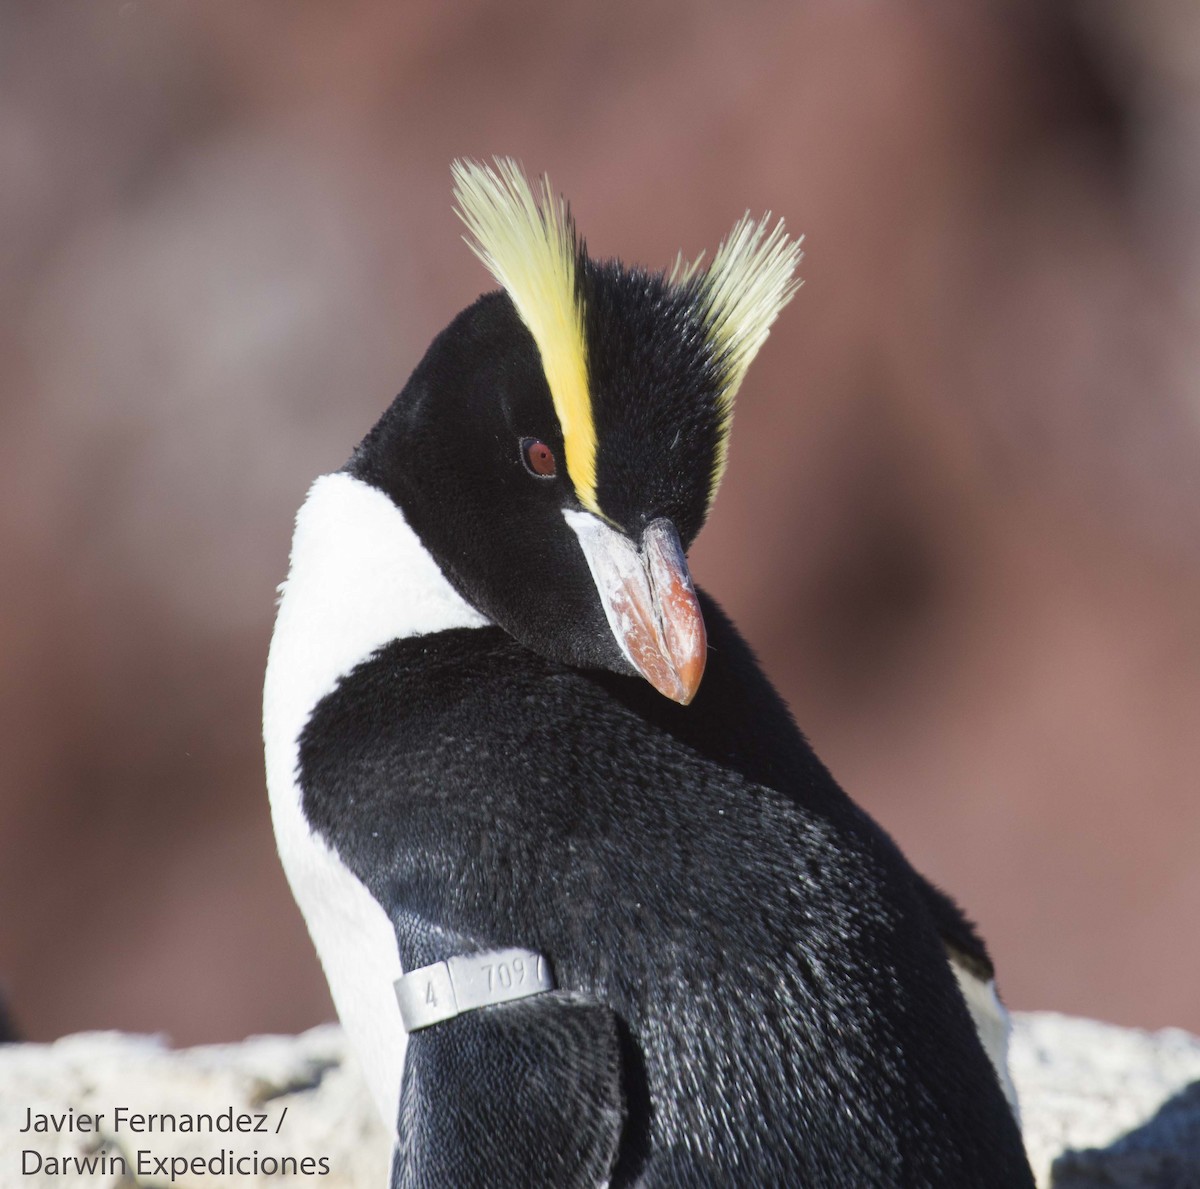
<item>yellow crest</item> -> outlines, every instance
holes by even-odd
[[[577,272],[581,254],[570,211],[543,176],[537,194],[513,159],[496,157],[494,167],[460,159],[452,164],[457,212],[469,231],[468,243],[508,295],[537,346],[564,442],[567,470],[582,505],[600,516],[596,490],[597,437],[588,380],[587,348]],[[725,471],[735,396],[745,374],[779,314],[800,285],[793,275],[801,257],[800,241],[787,237],[782,219],[771,228],[769,214],[756,222],[747,213],[732,229],[705,270],[699,258],[689,264],[679,255],[666,280],[691,295],[718,367],[722,384],[718,396],[719,434],[710,487],[710,502]]]
[[[769,229],[770,213],[755,223],[747,212],[723,241],[708,269],[698,274],[699,259],[685,270],[680,257],[673,272],[672,281],[678,273],[683,283],[695,285],[706,332],[723,375],[719,399],[721,426],[709,497],[714,497],[727,464],[729,438],[735,397],[746,372],[782,309],[793,297],[801,282],[793,275],[802,255],[801,240],[787,237],[782,219]]]
[[[587,378],[586,342],[576,274],[579,252],[573,220],[564,201],[553,194],[548,178],[542,177],[539,200],[517,163],[508,158],[495,158],[495,168],[462,159],[452,164],[457,212],[471,234],[467,242],[508,295],[537,346],[564,441],[567,469],[580,502],[593,513],[599,513],[596,497],[596,433]]]

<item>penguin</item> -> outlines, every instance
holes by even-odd
[[[780,222],[743,216],[712,258],[657,271],[592,258],[548,178],[532,184],[512,159],[453,164],[456,204],[471,246],[500,288],[484,294],[437,335],[400,393],[338,471],[317,478],[299,512],[267,666],[263,711],[267,780],[279,855],[322,962],[337,1011],[394,1144],[393,1187],[615,1186],[1032,1187],[1005,1063],[1006,1023],[985,945],[959,907],[912,868],[886,833],[849,799],[813,751],[736,628],[688,572],[687,552],[704,523],[726,467],[735,397],[747,369],[796,289],[800,246]]]

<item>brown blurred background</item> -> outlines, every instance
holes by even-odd
[[[568,194],[593,251],[657,265],[713,247],[743,209],[773,209],[806,235],[805,283],[743,387],[725,488],[693,558],[696,576],[730,609],[843,785],[981,922],[1016,1008],[1059,1008],[1128,1024],[1200,1026],[1200,316],[1200,10],[1193,0],[706,3],[377,3],[318,0],[10,0],[0,8],[0,972],[17,1023],[30,1039],[97,1027],[167,1032],[180,1044],[303,1027],[331,1015],[321,974],[275,859],[260,761],[259,686],[294,513],[312,476],[340,465],[445,322],[489,284],[451,214],[449,160],[512,153]]]

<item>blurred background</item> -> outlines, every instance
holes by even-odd
[[[404,381],[434,333],[489,284],[450,209],[450,159],[512,153],[568,195],[593,252],[657,266],[714,247],[743,210],[773,209],[806,235],[805,281],[742,388],[727,480],[692,560],[696,577],[730,610],[841,783],[982,925],[1013,1007],[1059,1009],[1131,1025],[1200,1027],[1200,16],[1195,0],[914,0],[650,3],[42,0],[0,5],[0,973],[17,1027],[31,1040],[94,1027],[166,1032],[179,1044],[298,1029],[332,1016],[322,977],[273,852],[259,737],[261,677],[295,509],[314,475],[338,467]]]

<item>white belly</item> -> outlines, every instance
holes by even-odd
[[[334,1003],[386,1125],[395,1131],[406,1040],[391,984],[402,974],[393,926],[379,904],[309,825],[302,811],[298,781],[298,740],[315,706],[351,669],[391,640],[454,628],[484,626],[488,621],[456,594],[390,499],[378,490],[344,473],[319,477],[297,517],[289,576],[283,587],[267,668],[264,695],[264,733],[267,779],[274,828],[282,864],[322,962]]]

